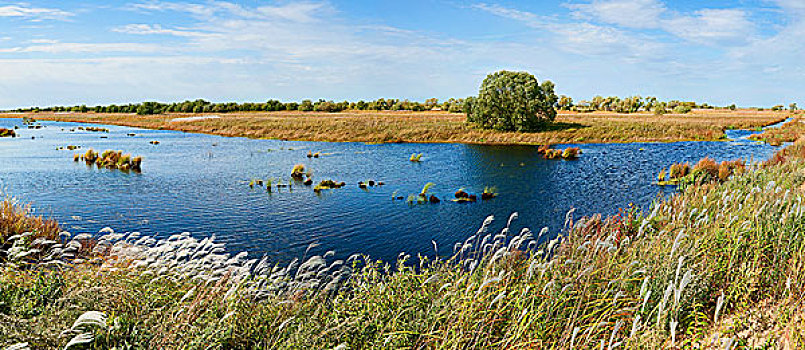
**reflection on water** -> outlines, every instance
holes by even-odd
[[[432,253],[431,239],[436,241],[444,250],[475,232],[485,217],[492,214],[503,220],[513,211],[520,212],[519,226],[537,229],[547,225],[554,234],[562,228],[566,211],[576,207],[576,215],[611,214],[633,202],[644,208],[657,196],[674,190],[651,185],[659,169],[679,161],[695,162],[706,155],[719,160],[767,158],[776,148],[736,137],[736,142],[700,142],[579,145],[584,153],[575,161],[543,160],[532,146],[489,146],[450,144],[384,144],[297,142],[246,139],[111,126],[108,135],[69,129],[86,124],[42,122],[46,127],[35,130],[20,129],[18,139],[0,139],[0,188],[33,204],[40,213],[51,215],[72,232],[95,232],[108,225],[119,231],[135,231],[163,236],[185,231],[201,236],[214,234],[231,249],[267,254],[277,261],[301,255],[310,242],[318,242],[320,250],[335,249],[340,257],[358,252],[389,260],[403,250],[409,254]],[[324,191],[319,196],[300,184],[271,193],[246,185],[251,178],[280,178],[288,182],[293,165],[301,163],[312,169],[316,181],[328,179],[347,182],[346,188]],[[72,154],[91,148],[97,150],[114,149],[144,156],[141,174],[94,168],[72,162]],[[487,186],[497,186],[499,197],[489,201],[465,205],[442,200],[440,204],[412,205],[390,199],[393,192],[406,196],[419,192],[428,181],[436,184],[431,193],[448,200],[459,187],[478,194]],[[359,190],[357,181],[382,180],[386,186]],[[21,125],[20,119],[0,119],[0,128]],[[425,153],[421,163],[409,162],[410,153]],[[75,151],[56,150],[66,145],[81,145],[82,149]],[[316,159],[306,158],[307,151],[326,154]]]

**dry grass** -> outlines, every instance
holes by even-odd
[[[1,248],[9,237],[27,232],[32,232],[34,237],[48,239],[52,240],[58,238],[60,227],[56,221],[37,216],[28,215],[31,213],[29,205],[24,205],[10,197],[6,197],[0,204],[0,246]]]
[[[765,130],[763,133],[751,136],[750,139],[766,142],[771,145],[778,146],[785,142],[793,142],[797,140],[801,134],[805,134],[805,124],[801,117],[797,117],[778,128],[773,128]]]
[[[583,114],[566,112],[559,115],[550,130],[530,133],[503,132],[479,129],[467,124],[464,115],[441,112],[373,112],[354,111],[339,113],[297,112],[255,112],[220,114],[221,118],[171,122],[175,118],[201,116],[194,114],[176,114],[145,116],[129,114],[36,114],[36,119],[96,123],[233,136],[275,139],[344,142],[431,142],[497,144],[594,143],[613,142],[668,142],[690,140],[720,140],[725,138],[724,130],[732,128],[755,128],[781,121],[788,116],[788,112],[746,110],[732,111],[698,110],[685,115],[621,114],[601,112]],[[19,117],[19,113],[7,116]]]

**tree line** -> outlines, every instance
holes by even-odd
[[[18,112],[133,113],[144,115],[171,113],[220,113],[262,111],[340,112],[345,111],[421,111],[440,110],[455,113],[471,113],[471,102],[475,97],[453,98],[443,101],[433,98],[427,99],[423,102],[395,99],[387,99],[381,98],[373,101],[341,102],[321,99],[314,101],[307,99],[300,102],[282,102],[273,98],[265,102],[225,103],[215,103],[200,99],[193,101],[176,102],[172,103],[148,102],[120,105],[85,106],[87,105],[19,108],[13,111]],[[586,113],[601,111],[624,113],[651,112],[659,115],[669,113],[684,114],[696,109],[737,109],[736,104],[720,107],[702,103],[675,100],[661,101],[654,97],[633,96],[622,98],[615,96],[596,96],[591,99],[577,101],[565,95],[554,96],[551,81],[545,81],[552,87],[549,96],[554,110]],[[768,109],[775,110],[785,110],[784,105],[776,105]],[[798,110],[797,103],[791,103],[787,110]]]
[[[261,111],[269,111],[340,112],[349,110],[390,111],[418,111],[441,110],[457,113],[463,113],[464,98],[452,98],[441,102],[435,98],[428,99],[423,102],[395,99],[387,99],[381,98],[373,101],[360,101],[354,102],[344,101],[338,102],[320,99],[316,102],[308,99],[298,102],[283,102],[272,99],[262,103],[247,102],[243,103],[214,103],[200,99],[189,101],[171,103],[149,102],[122,105],[88,106],[84,105],[76,106],[63,106],[20,108],[15,112],[66,112],[85,113],[89,112],[102,113],[135,113],[141,115],[147,115],[169,113],[219,113]]]

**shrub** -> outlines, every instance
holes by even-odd
[[[572,147],[564,150],[562,154],[562,158],[567,159],[573,159],[577,158],[580,151],[581,150],[577,147]]]
[[[684,163],[676,163],[670,166],[669,170],[668,179],[679,179],[686,176],[690,173],[690,166],[688,162]]]
[[[706,174],[712,178],[717,178],[719,175],[719,166],[714,159],[708,157],[704,157],[693,167],[693,172],[699,174]]]
[[[677,114],[686,114],[692,111],[692,109],[690,106],[684,105],[680,105],[676,107],[675,107],[673,111]]]

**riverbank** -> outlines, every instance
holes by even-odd
[[[725,140],[724,131],[728,129],[755,129],[785,120],[790,115],[787,111],[727,110],[697,110],[688,114],[680,115],[670,114],[659,116],[647,113],[621,114],[601,112],[583,114],[568,112],[558,114],[554,125],[548,130],[530,133],[503,132],[479,129],[467,124],[465,114],[452,114],[445,112],[355,112],[330,113],[308,112],[260,112],[213,114],[178,114],[154,115],[74,113],[66,114],[45,113],[0,115],[7,117],[29,116],[37,119],[108,124],[153,129],[163,129],[228,136],[306,141],[356,142],[466,143],[473,144],[544,144],[701,141]]]
[[[220,244],[179,235],[160,242],[123,234],[104,240],[108,233],[84,240],[79,258],[89,262],[56,267],[38,265],[32,261],[3,265],[0,290],[0,346],[25,341],[36,347],[62,347],[72,336],[59,336],[87,311],[105,312],[104,326],[81,330],[94,335],[94,346],[105,348],[127,344],[149,348],[452,348],[598,348],[602,344],[624,348],[721,348],[724,344],[798,348],[805,346],[805,322],[802,299],[805,294],[805,237],[801,234],[805,217],[805,141],[799,141],[768,161],[722,183],[688,187],[644,212],[626,207],[619,215],[581,219],[559,238],[539,240],[540,233],[515,230],[517,218],[509,218],[511,232],[489,232],[485,223],[479,233],[452,247],[433,247],[449,259],[429,257],[417,267],[398,265],[395,273],[383,263],[359,258],[333,262],[326,254],[275,268],[240,255],[222,255]],[[3,225],[2,242],[26,229],[36,232],[38,220],[31,225]],[[36,234],[16,254],[31,251]]]

